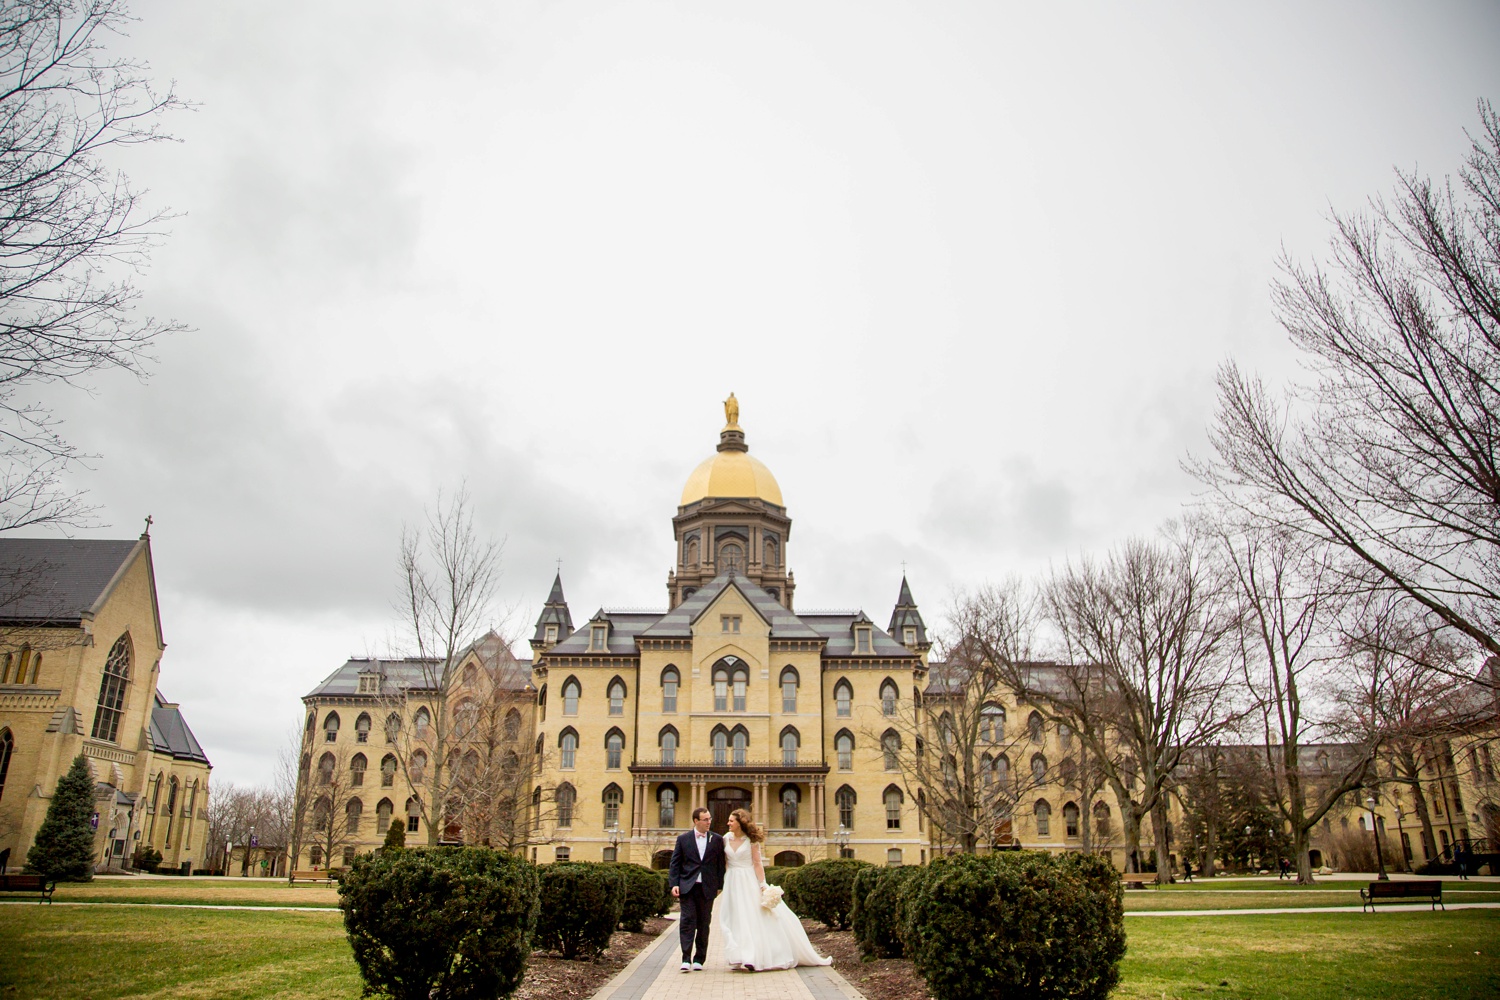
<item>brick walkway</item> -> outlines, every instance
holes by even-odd
[[[644,950],[630,965],[593,996],[592,1000],[864,1000],[863,996],[831,967],[801,967],[797,969],[752,973],[736,972],[729,969],[722,958],[722,935],[716,931],[711,934],[707,960],[701,972],[681,973],[678,928],[675,919],[657,941]]]

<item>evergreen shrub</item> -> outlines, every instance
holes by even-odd
[[[38,874],[51,881],[92,881],[94,868],[93,859],[94,830],[91,821],[94,809],[94,781],[83,755],[79,754],[57,784],[43,821],[26,858],[24,872]]]
[[[405,848],[405,823],[393,819],[389,826],[383,844],[383,851],[398,851]]]
[[[904,952],[900,932],[902,920],[902,891],[908,882],[924,876],[925,870],[919,866],[873,867],[862,870],[856,875],[854,889],[854,909],[850,922],[862,955],[867,959],[903,957]]]
[[[621,920],[626,896],[625,881],[615,866],[589,862],[559,862],[542,866],[540,873],[541,914],[537,928],[536,942],[538,947],[560,952],[564,959],[592,959],[607,948],[611,935]]]
[[[668,879],[660,873],[637,864],[604,862],[603,867],[613,870],[624,879],[624,901],[619,923],[622,929],[633,932],[642,932],[646,920],[658,913],[665,895],[669,898],[669,891],[663,888]]]
[[[817,919],[831,929],[845,930],[849,928],[855,876],[860,870],[871,867],[869,863],[852,859],[827,859],[813,862],[796,869],[796,875],[790,880],[795,892],[795,901],[791,904],[797,916]]]
[[[911,878],[905,889],[916,893],[906,896],[908,923],[917,929],[914,943],[909,935],[903,943],[935,1000],[995,1000],[999,998],[1076,998],[1103,1000],[1118,981],[1118,965],[1126,949],[1119,875],[1107,860],[1090,855],[1002,852],[983,856],[960,855],[935,863],[924,876]]]
[[[532,945],[538,910],[539,888],[536,868],[522,858],[480,847],[398,850],[358,858],[339,882],[340,903],[348,936],[368,995],[386,996],[397,1000],[475,1000],[510,996],[521,982]]]

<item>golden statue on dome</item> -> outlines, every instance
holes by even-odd
[[[724,402],[725,413],[726,415],[727,427],[738,427],[739,405],[733,391],[730,395]]]

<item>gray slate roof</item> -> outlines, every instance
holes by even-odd
[[[0,538],[0,621],[19,622],[79,622],[85,612],[91,611],[142,540],[69,539],[59,538]]]
[[[642,634],[663,617],[659,612],[608,612],[601,609],[588,623],[551,649],[547,655],[582,655],[590,653],[591,635],[589,625],[601,621],[609,623],[607,653],[598,655],[634,656],[637,652],[636,637]]]
[[[150,736],[154,752],[171,754],[172,758],[210,763],[206,754],[185,721],[179,709],[170,707],[159,691],[155,695],[155,704],[151,713]]]
[[[373,672],[382,675],[381,693],[388,696],[407,688],[421,688],[432,682],[432,669],[442,662],[435,658],[351,658],[320,682],[305,698],[359,696],[359,675]],[[493,633],[489,633],[464,652],[460,658],[475,650],[486,660],[499,656],[501,688],[505,690],[524,690],[531,682],[531,661],[501,654],[498,645],[504,641]]]
[[[863,612],[851,613],[810,613],[799,617],[827,640],[823,654],[828,657],[849,657],[862,656],[885,657],[915,657],[916,655],[886,632],[875,626]],[[856,623],[870,626],[872,639],[872,652],[867,654],[856,653],[853,627]]]
[[[733,585],[771,627],[771,637],[777,639],[817,639],[822,637],[820,633],[809,626],[798,616],[784,607],[768,593],[741,575],[732,570],[716,577],[640,634],[645,638],[691,638],[693,622],[729,587]]]

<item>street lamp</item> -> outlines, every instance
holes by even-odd
[[[839,855],[841,858],[845,857],[851,837],[851,832],[849,828],[841,822],[835,833],[834,838],[839,850]]]
[[[620,829],[617,822],[610,825],[607,832],[613,858],[613,860],[618,861],[618,847],[621,837]]]
[[[1365,800],[1371,814],[1371,823],[1375,838],[1379,873],[1378,880],[1389,881],[1389,876],[1385,868],[1381,843],[1379,823],[1375,810],[1377,802],[1373,794]]]
[[[1247,824],[1244,829],[1244,833],[1246,838],[1247,860],[1247,866],[1253,859],[1253,848],[1249,842],[1253,829],[1251,825]],[[1256,867],[1252,865],[1251,867]]]

